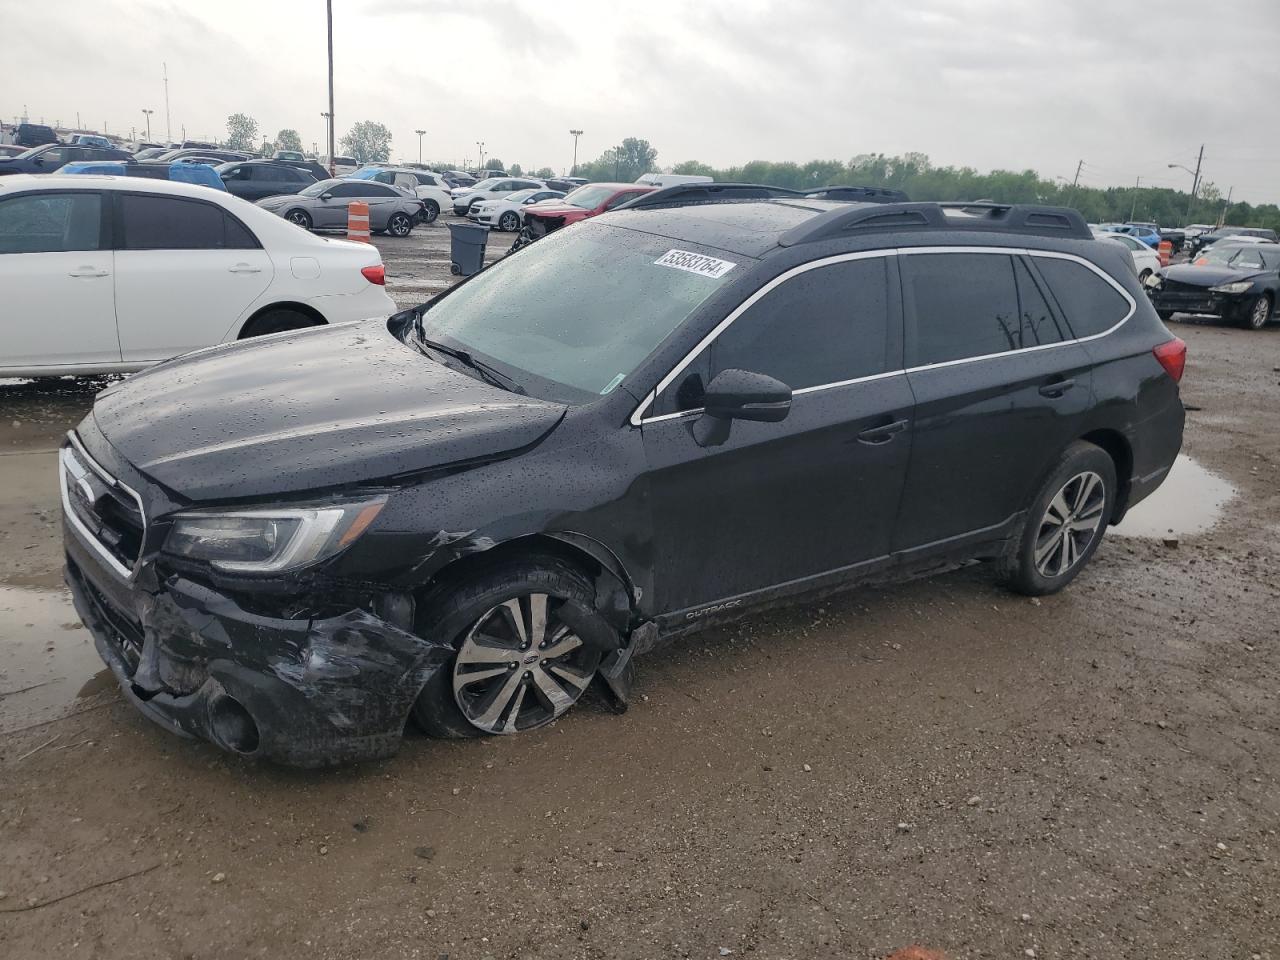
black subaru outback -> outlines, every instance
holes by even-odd
[[[78,610],[129,700],[154,721],[237,752],[307,766],[385,755],[396,750],[409,717],[437,736],[519,733],[561,717],[592,685],[619,710],[625,705],[633,659],[663,639],[768,602],[979,557],[1016,591],[1040,595],[1064,588],[1090,560],[1107,527],[1161,483],[1180,449],[1184,413],[1177,392],[1185,355],[1144,296],[1122,247],[1096,240],[1074,210],[1018,206],[840,202],[790,197],[693,202],[677,187],[547,238],[415,309],[384,319],[315,328],[214,348],[162,364],[103,393],[60,452],[68,578]]]

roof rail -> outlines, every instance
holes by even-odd
[[[910,198],[905,192],[890,188],[840,185],[829,185],[829,186],[802,191],[804,196],[811,199],[820,199],[836,201],[881,203],[894,202],[909,202]]]
[[[1080,239],[1091,239],[1093,235],[1081,214],[1071,208],[1020,204],[999,204],[984,202],[935,203],[931,202],[862,204],[830,210],[789,229],[779,240],[780,245],[788,246],[845,236],[857,232],[950,231],[995,232]]]
[[[614,210],[654,208],[723,201],[796,197],[801,196],[800,192],[786,188],[758,184],[736,183],[702,183],[679,184],[642,194],[632,200],[618,206]]]

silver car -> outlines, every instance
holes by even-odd
[[[347,225],[348,205],[352,200],[363,200],[369,204],[370,231],[400,237],[409,235],[422,208],[422,202],[396,187],[373,182],[338,178],[319,181],[294,194],[267,197],[257,201],[258,205],[308,230],[345,229]]]

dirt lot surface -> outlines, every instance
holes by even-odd
[[[588,704],[545,730],[515,738],[439,743],[412,733],[394,761],[339,771],[300,773],[245,762],[167,734],[132,711],[104,678],[62,589],[53,452],[62,433],[83,415],[100,383],[0,384],[0,954],[3,958],[434,958],[879,957],[914,942],[957,957],[1280,958],[1280,375],[1280,326],[1260,333],[1186,322],[1171,325],[1189,343],[1187,452],[1209,475],[1180,463],[1184,490],[1145,518],[1152,532],[1190,529],[1228,481],[1237,490],[1214,526],[1176,539],[1108,536],[1092,564],[1066,593],[1035,602],[1000,591],[982,566],[763,615],[691,639],[639,663],[636,705],[620,718]],[[447,284],[446,231],[438,225],[381,244],[398,301],[414,303]]]

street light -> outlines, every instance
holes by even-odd
[[[584,131],[580,129],[571,129],[567,132],[574,138],[573,163],[572,166],[571,176],[576,176],[576,169],[578,145],[578,138],[582,135]]]
[[[332,132],[332,115],[328,112],[321,112],[320,114],[326,121],[326,141],[328,146],[329,156],[329,167],[331,176],[335,176],[335,167],[333,158],[334,146],[334,142]]]
[[[150,117],[154,111],[154,110],[146,108],[142,108],[142,111],[146,117],[146,131],[147,141],[151,142]]]
[[[422,164],[422,139],[426,131],[421,129],[418,129],[414,131],[419,138],[419,164]]]
[[[479,156],[477,164],[478,172],[484,170],[484,147],[485,145],[483,141],[476,141],[479,151]]]

